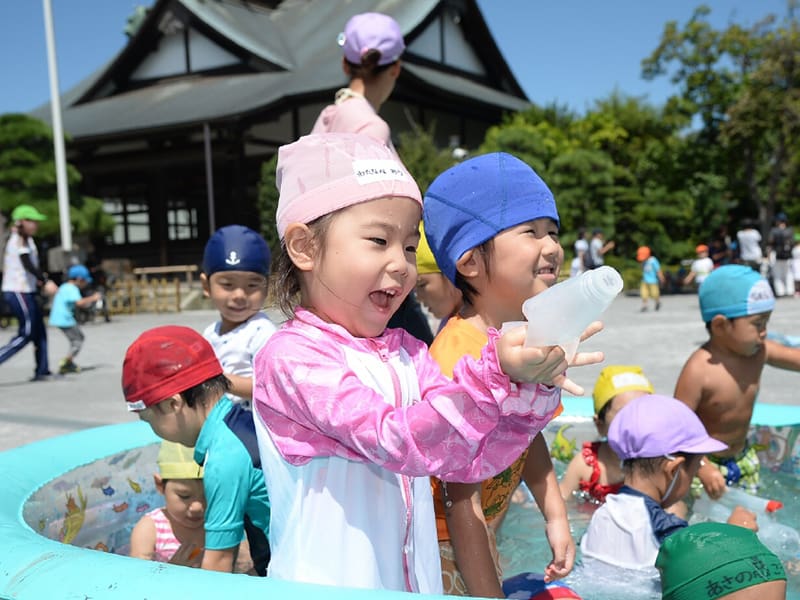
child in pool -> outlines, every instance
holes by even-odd
[[[269,560],[269,503],[256,442],[252,412],[231,401],[227,394],[229,383],[210,343],[189,327],[168,325],[152,328],[141,334],[127,349],[122,367],[122,385],[128,410],[135,413],[162,439],[194,447],[193,460],[204,467],[202,485],[206,500],[204,516],[205,544],[201,569],[232,573],[237,567],[237,558],[241,542],[247,535],[249,552],[255,572],[264,577]]]
[[[639,366],[610,365],[606,367],[600,372],[593,391],[594,413],[594,422],[601,440],[593,442],[585,442],[581,452],[573,457],[566,470],[559,485],[561,493],[565,500],[575,495],[596,504],[603,503],[607,494],[618,492],[623,483],[624,478],[619,458],[611,448],[607,440],[608,430],[614,418],[627,403],[640,396],[654,393],[654,388]]]
[[[389,318],[416,283],[415,253],[418,243],[422,202],[418,187],[394,153],[381,142],[363,135],[328,133],[307,136],[279,149],[277,178],[280,195],[276,221],[282,247],[274,269],[275,298],[290,318],[267,342],[255,358],[254,416],[264,472],[272,504],[271,537],[273,556],[268,573],[275,578],[365,588],[441,593],[442,589],[429,476],[434,474],[458,481],[479,481],[507,467],[528,445],[560,403],[560,387],[575,387],[563,375],[568,363],[558,347],[525,348],[523,327],[502,336],[492,328],[480,361],[466,358],[456,366],[453,381],[442,375],[424,344],[401,329],[385,329]]]
[[[755,448],[746,441],[764,364],[800,372],[800,348],[792,348],[767,339],[767,324],[776,302],[769,284],[756,271],[743,265],[724,265],[711,273],[699,288],[698,295],[701,313],[710,338],[689,357],[680,374],[675,389],[675,396],[694,410],[710,434],[727,444],[725,451],[712,453],[703,462],[698,473],[699,481],[711,498],[720,498],[727,485],[736,485],[754,493],[758,491],[760,468]]]
[[[585,565],[592,569],[593,560],[625,569],[653,569],[660,544],[670,535],[688,525],[686,521],[665,511],[687,493],[704,453],[724,451],[726,444],[709,436],[696,414],[683,403],[674,398],[658,395],[644,395],[630,401],[615,417],[609,428],[608,443],[623,462],[624,484],[617,494],[610,494],[593,515],[580,544]],[[728,523],[755,527],[756,515],[738,506],[729,517]]]
[[[420,224],[420,239],[416,254],[417,274],[416,293],[419,300],[440,322],[439,329],[443,328],[449,318],[457,314],[462,304],[462,293],[441,271],[437,264],[424,233],[424,227]]]
[[[706,600],[786,600],[787,575],[779,557],[764,545],[753,531],[723,523],[708,522],[695,524],[685,528],[671,536],[661,545],[656,562],[662,584],[663,600],[681,600],[699,598]]]
[[[450,319],[434,340],[429,351],[446,375],[452,374],[454,366],[464,356],[479,357],[488,340],[488,331],[506,322],[524,320],[522,302],[556,283],[564,257],[558,235],[559,220],[554,197],[545,183],[526,163],[507,153],[490,153],[462,162],[439,175],[426,191],[423,214],[428,242],[443,273],[462,293],[464,302],[459,314]],[[553,557],[544,574],[546,582],[566,576],[573,566],[575,549],[564,504],[544,437],[539,432],[508,468],[479,483],[462,483],[447,477],[432,480],[445,593],[486,597],[504,597],[495,535],[513,493],[524,479],[545,517],[547,537]]]
[[[193,567],[201,567],[205,537],[204,528],[205,496],[203,490],[202,469],[193,459],[193,450],[174,442],[162,441],[157,460],[159,472],[153,476],[156,488],[165,498],[165,506],[146,513],[134,527],[131,533],[130,553],[132,557]]]

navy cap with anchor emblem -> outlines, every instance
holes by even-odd
[[[239,225],[230,225],[218,229],[209,239],[205,247],[202,267],[204,273],[208,276],[220,271],[233,271],[254,272],[267,276],[270,272],[270,264],[271,256],[269,248],[263,237],[255,231],[247,227]]]

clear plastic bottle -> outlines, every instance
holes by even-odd
[[[722,504],[732,509],[737,506],[741,506],[757,514],[765,513],[772,513],[784,507],[783,503],[777,500],[765,498],[751,494],[740,488],[732,487],[728,487],[725,492],[718,501]]]
[[[577,349],[581,335],[588,325],[599,318],[623,288],[622,276],[610,266],[602,266],[596,269],[587,271],[576,277],[572,277],[530,298],[523,303],[522,310],[528,321],[528,327],[525,345],[536,347],[558,345],[564,349],[567,360],[571,360]]]
[[[800,550],[800,533],[795,529],[787,525],[777,522],[772,515],[777,510],[783,506],[779,501],[767,499],[749,494],[742,490],[735,488],[728,488],[719,500],[711,500],[704,491],[700,497],[695,500],[692,509],[692,516],[691,523],[706,520],[721,522],[726,522],[735,506],[741,506],[755,513],[757,518],[758,530],[757,534],[762,543],[784,560],[798,557]]]

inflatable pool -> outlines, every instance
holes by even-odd
[[[380,592],[326,587],[210,572],[129,558],[125,554],[128,533],[140,514],[160,501],[152,483],[158,440],[145,423],[132,423],[92,429],[39,442],[0,453],[3,492],[0,496],[0,598],[24,600],[46,598],[140,599],[147,597],[240,597],[249,593],[301,599],[323,596],[333,600],[354,598],[389,599],[410,596],[399,592]],[[757,404],[751,436],[761,449],[762,461],[770,469],[800,477],[800,407]],[[590,398],[565,398],[565,413],[549,425],[545,433],[554,455],[569,453],[585,439],[594,439]]]

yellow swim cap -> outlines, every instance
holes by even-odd
[[[193,458],[194,450],[183,445],[165,440],[161,444],[158,455],[157,461],[160,474],[163,479],[200,479],[203,475],[203,468],[195,462]]]
[[[420,242],[416,254],[417,270],[419,275],[425,274],[440,273],[441,271],[437,264],[434,256],[428,243],[424,232],[424,228],[422,224],[420,224]]]
[[[611,399],[623,392],[634,390],[639,390],[649,393],[654,393],[654,387],[644,375],[641,366],[632,366],[612,365],[606,367],[600,372],[593,391],[594,411],[597,415]]]

